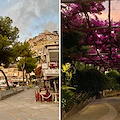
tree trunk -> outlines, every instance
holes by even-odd
[[[0,70],[4,76],[7,84],[7,88],[10,89],[10,87],[8,83],[7,77],[4,72],[4,71],[0,69]]]
[[[22,70],[23,72],[23,86],[24,84],[24,69]]]
[[[21,69],[23,73],[23,86],[24,84],[24,73],[25,63],[25,61],[21,67]]]
[[[28,73],[29,75],[29,79],[31,83],[31,80],[30,73]]]
[[[26,86],[28,82],[28,79],[27,74],[25,75],[26,81]]]

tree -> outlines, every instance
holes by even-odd
[[[120,75],[118,71],[114,70],[111,70],[113,71],[109,71],[106,75],[107,80],[108,78],[108,84],[109,82],[108,86],[109,84],[108,88],[114,90],[120,90]]]
[[[73,59],[75,61],[78,56],[81,57],[79,56],[86,55],[88,50],[89,50],[90,47],[88,46],[84,46],[80,44],[83,36],[81,32],[73,31],[75,32],[71,31],[73,32],[66,32],[62,34],[62,45],[63,49],[62,47],[63,51],[63,55],[62,58],[63,56],[62,60],[63,58],[63,63],[69,62],[71,63]]]
[[[116,27],[119,26],[120,26],[120,22],[115,22],[111,20],[99,20],[99,17],[98,19],[97,14],[102,14],[101,11],[103,11],[105,8],[102,4],[101,2],[83,2],[79,4],[77,3],[73,3],[69,4],[62,8],[62,31],[63,35],[69,33],[73,33],[73,31],[76,31],[81,33],[81,40],[78,45],[79,47],[88,45],[90,46],[90,50],[88,52],[87,56],[79,55],[78,53],[78,57],[75,53],[74,57],[78,60],[89,64],[93,64],[97,66],[101,66],[108,67],[112,69],[117,67],[118,69],[119,67],[120,57],[119,53],[120,49],[120,35],[119,28]],[[64,36],[63,39],[64,41]],[[63,50],[64,52],[64,47]],[[111,30],[110,28],[111,26]]]
[[[13,50],[12,52],[13,54],[15,62],[18,57],[19,57],[23,58],[21,57],[32,57],[33,53],[34,54],[31,50],[31,47],[29,43],[25,41],[26,42],[21,43],[23,42],[18,42],[13,45]]]
[[[20,57],[20,60],[18,62],[18,66],[19,70],[22,70],[23,72],[23,83],[24,81],[24,71],[25,69],[27,73],[29,73],[33,71],[36,67],[37,65],[36,66],[37,59],[32,57],[34,54],[31,50],[31,47],[29,43],[25,41],[24,43],[16,43],[14,46],[14,50],[15,50],[17,54],[13,56],[16,57],[14,58]],[[15,53],[14,51],[13,53]]]
[[[99,91],[101,91],[107,88],[107,80],[104,74],[103,74],[99,71],[95,69],[91,68],[93,69],[85,69],[80,71],[78,70],[77,69],[76,74],[72,80],[73,80],[73,84],[77,85],[77,89],[76,87],[78,93],[82,91],[82,92],[86,92],[91,94],[92,96],[97,95],[99,95]]]
[[[12,48],[8,47],[10,46],[10,42],[9,42],[7,37],[5,36],[3,37],[0,33],[0,56],[3,56],[1,57],[0,58],[0,63],[2,63],[6,65],[4,66],[8,66],[8,65],[10,62],[10,58],[12,54],[11,53]]]
[[[37,60],[36,58],[28,57],[27,57],[25,61],[26,65],[25,64],[25,69],[27,73],[31,73],[37,66],[36,64]]]
[[[106,76],[115,78],[120,75],[118,71],[114,70],[110,71],[106,74]]]
[[[72,73],[73,75],[73,70],[71,68],[71,64],[70,63],[66,63],[65,66],[63,63],[62,68],[62,88],[61,86],[62,94],[62,98],[61,103],[62,101],[62,108],[64,105],[64,108],[67,104],[67,103],[74,94],[75,87],[74,89],[73,85],[72,87],[70,83],[71,83]]]
[[[12,62],[12,51],[13,47],[12,49],[14,43],[19,36],[18,37],[19,29],[17,27],[13,27],[12,24],[13,23],[12,19],[11,19],[8,17],[2,17],[1,15],[0,20],[0,64],[2,63],[6,66],[4,67],[8,67],[9,63]],[[10,88],[8,83],[7,78],[5,75],[3,70],[0,70],[3,74],[6,80],[6,81],[8,88]]]
[[[11,19],[8,17],[0,17],[0,56],[3,56],[1,57],[0,58],[0,63],[1,63],[5,64],[6,68],[11,61],[12,53],[12,49],[13,45],[16,41],[15,42],[16,38],[20,37],[18,35],[19,31],[17,27],[13,27],[11,24],[13,23],[12,19]]]
[[[14,27],[12,26],[13,20],[8,17],[2,17],[1,15],[0,20],[0,33],[3,37],[4,36],[8,37],[8,41],[12,43],[14,43],[17,37],[18,39],[19,35],[18,37],[19,29],[16,27]]]
[[[19,61],[18,66],[19,70],[22,70],[23,72],[23,82],[24,80],[24,71],[25,69],[27,74],[28,72],[28,74],[32,72],[33,70],[34,72],[34,69],[38,66],[36,65],[37,59],[35,58],[30,57],[26,57],[24,58],[23,58]]]
[[[101,12],[106,9],[105,8],[101,2],[85,2],[83,1],[79,3],[70,3],[63,6],[61,11],[62,25],[61,23],[62,37],[62,44],[64,47],[62,48],[63,52],[63,62],[65,57],[65,62],[70,62],[68,61],[76,60],[85,64],[94,64],[94,66],[109,68],[114,69],[112,68],[118,69],[120,65],[120,57],[119,53],[120,49],[120,30],[116,27],[120,26],[120,22],[115,22],[111,20],[107,19],[108,20],[100,20],[97,16],[97,14],[102,14]],[[75,75],[73,76],[71,80],[72,84],[76,86],[77,93],[82,92],[80,91],[89,93],[90,92],[92,96],[100,94],[99,93],[99,91],[101,91],[107,88],[108,84],[107,85],[108,79],[101,72],[95,69],[86,69],[82,70],[81,68],[78,68],[82,66],[77,66],[77,70]],[[89,46],[89,49],[87,50],[87,54],[83,54],[80,48],[86,48],[86,46]],[[75,33],[79,33],[79,37],[75,35],[77,34]]]

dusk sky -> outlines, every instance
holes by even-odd
[[[19,37],[20,36],[18,40],[22,42],[36,36],[40,33],[47,29],[48,30],[51,32],[55,31],[56,29],[58,32],[59,28],[59,0],[0,0],[0,16],[8,16],[13,20],[13,24],[11,25],[18,27],[20,31],[19,33]]]
[[[114,21],[120,21],[120,0],[111,0],[111,19]],[[103,3],[106,9],[102,14],[102,15],[99,16],[99,18],[104,19],[108,19],[108,1],[107,1]]]

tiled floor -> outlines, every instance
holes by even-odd
[[[41,102],[43,103],[39,102],[36,102],[35,99],[35,91],[36,87],[35,87],[33,88],[32,88],[17,94],[5,99],[0,101],[0,120],[59,120],[59,105],[54,103],[50,103],[46,102],[47,103]]]

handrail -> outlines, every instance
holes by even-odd
[[[80,92],[79,94],[75,93],[70,99],[66,101],[65,106],[64,104],[63,109],[65,109],[65,111],[69,111],[69,107],[70,109],[72,104],[72,107],[74,103],[77,103],[78,104],[85,101],[86,100],[90,98],[90,92],[86,93],[84,93]],[[73,101],[72,102],[72,100],[73,100]]]

